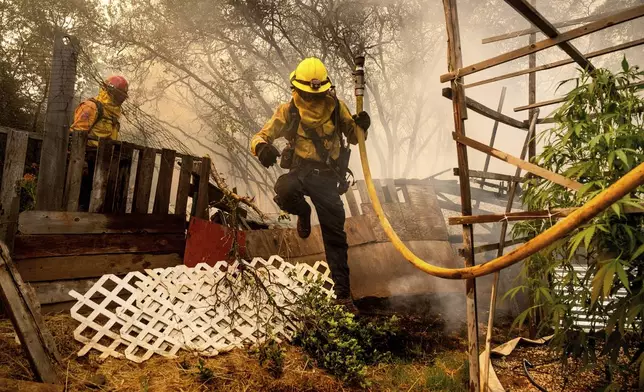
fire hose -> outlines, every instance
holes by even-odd
[[[594,217],[614,203],[638,187],[644,184],[644,163],[640,164],[603,191],[566,217],[545,231],[511,252],[483,264],[460,268],[448,268],[437,266],[418,257],[407,247],[394,230],[386,216],[377,195],[370,169],[366,148],[364,132],[358,128],[357,136],[364,178],[371,203],[374,210],[384,231],[393,245],[413,266],[430,275],[447,279],[469,279],[484,276],[504,269],[538,252],[566,235]],[[363,112],[363,107],[365,82],[364,73],[364,65],[365,57],[356,57],[354,74],[356,105],[356,113]]]

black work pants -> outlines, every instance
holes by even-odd
[[[310,214],[311,210],[304,197],[306,195],[310,197],[313,204],[316,209],[321,228],[326,257],[335,284],[334,289],[338,298],[351,298],[347,250],[348,251],[347,237],[344,230],[345,216],[344,207],[337,188],[337,179],[332,173],[320,173],[315,170],[294,169],[287,174],[280,176],[275,185],[276,196],[275,200],[281,209],[291,214],[298,215]]]

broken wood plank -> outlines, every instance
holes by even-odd
[[[172,178],[173,178],[175,162],[175,150],[163,149],[162,151],[155,199],[153,209],[153,214],[168,214],[171,194]]]
[[[23,178],[28,142],[28,134],[24,132],[15,131],[8,134],[4,160],[4,164],[0,192],[0,241],[4,241],[10,249],[12,249],[17,226],[20,200],[20,182]]]
[[[146,233],[119,233],[117,234],[80,234],[72,235],[66,234],[20,235],[16,237],[16,242],[13,259],[18,260],[31,258],[100,254],[138,253],[183,253],[185,246],[185,233],[156,233],[152,234]]]
[[[510,126],[521,129],[527,129],[523,121],[517,120],[485,106],[474,100],[466,96],[465,101],[467,107],[480,114],[493,120],[498,121]],[[448,99],[452,99],[453,93],[451,88],[447,87],[442,89],[442,95]]]
[[[181,216],[171,215],[130,214],[120,215],[111,215],[81,212],[58,212],[36,211],[27,211],[20,214],[18,228],[20,233],[33,235],[40,234],[90,234],[113,233],[185,233],[185,218]]]
[[[500,222],[504,220],[511,221],[517,221],[543,219],[559,219],[568,216],[578,208],[554,208],[549,210],[526,211],[518,212],[513,212],[505,214],[490,214],[471,216],[457,216],[448,218],[449,225],[454,225],[463,224],[464,221],[471,224],[478,223],[489,223]],[[622,212],[626,214],[644,213],[644,203],[642,203],[640,208],[632,206],[625,207]]]
[[[209,220],[209,192],[210,162],[210,158],[204,156],[201,160],[201,165],[200,169],[197,199],[195,203],[196,209],[195,216],[198,218]]]
[[[4,378],[0,378],[0,392],[64,392],[65,388],[63,385],[48,384]]]
[[[154,149],[145,147],[139,155],[139,160],[137,168],[136,180],[134,194],[132,212],[137,213],[147,214],[149,210],[149,205],[156,158],[156,153]]]
[[[573,63],[574,63],[574,60],[568,58],[566,59],[538,66],[532,66],[527,69],[508,73],[506,74],[466,84],[464,87],[467,88],[474,87],[523,75],[534,73],[541,71],[555,68]],[[642,38],[622,44],[584,54],[585,57],[590,59],[596,57],[637,46],[644,44],[644,38]]]
[[[70,256],[27,259],[17,261],[17,267],[24,280],[31,282],[101,277],[106,274],[114,274],[119,275],[134,271],[141,271],[148,269],[172,267],[183,264],[182,256],[178,254],[117,254]]]
[[[175,214],[185,216],[187,211],[187,203],[189,195],[192,175],[193,161],[193,156],[184,156],[181,161],[180,173],[175,205]]]
[[[114,207],[116,195],[117,181],[119,174],[119,169],[120,157],[122,146],[121,142],[113,142],[113,151],[109,167],[109,173],[107,179],[107,185],[105,199],[102,212],[110,213],[114,211]]]
[[[461,144],[466,145],[477,150],[490,155],[496,158],[521,168],[531,173],[575,191],[581,188],[582,184],[576,181],[567,178],[559,174],[550,171],[533,164],[520,159],[504,152],[485,145],[477,141],[455,133],[453,133],[454,139]]]
[[[85,157],[88,132],[82,131],[74,131],[71,135],[71,148],[67,174],[66,181],[64,201],[67,211],[77,211],[79,206],[79,200],[83,170],[85,162]]]
[[[113,212],[122,214],[126,213],[130,182],[131,168],[132,166],[134,149],[132,144],[126,142],[122,142],[118,166],[118,173],[115,192]]]
[[[504,40],[518,37],[530,34],[542,32],[539,28],[535,27],[530,28],[516,31],[482,39],[482,43],[485,44]],[[583,23],[595,21],[614,14],[613,12],[604,13],[578,18],[566,21],[562,21],[553,23],[553,26],[558,28],[581,24]]]
[[[399,202],[398,197],[398,195],[396,187],[392,178],[383,179],[384,185],[383,187],[385,195],[390,201],[394,203],[398,203]]]
[[[90,201],[89,212],[97,213],[98,212],[103,212],[107,190],[107,186],[111,159],[112,157],[113,146],[110,140],[104,139],[100,139],[97,151],[97,155]]]
[[[551,47],[563,42],[569,41],[640,17],[644,15],[644,5],[638,5],[577,28],[571,30],[557,36],[557,38],[549,38],[538,42],[494,57],[477,63],[462,67],[441,76],[439,81],[444,82],[453,80],[457,77],[463,77],[522,57]]]
[[[526,179],[523,177],[516,177],[509,175],[496,173],[486,172],[474,170],[469,170],[469,178],[478,178],[483,179],[505,181],[509,182],[513,181],[524,182]],[[458,177],[460,172],[458,168],[453,168],[453,174]]]
[[[544,17],[531,5],[525,0],[505,0],[511,7],[544,33],[547,37],[554,39],[560,35],[560,34],[556,27]],[[596,68],[569,42],[565,41],[557,44],[563,51],[567,54],[580,66],[584,69],[592,73]]]
[[[20,274],[16,269],[4,243],[0,243],[0,290],[5,310],[9,315],[22,346],[26,353],[32,368],[37,378],[41,381],[54,384],[60,382],[56,367],[58,358],[58,354],[55,345],[52,346],[51,334],[48,336],[41,316],[35,308],[35,304],[31,303],[31,299],[26,294],[26,286]]]

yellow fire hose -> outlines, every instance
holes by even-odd
[[[486,263],[469,267],[451,269],[437,266],[423,260],[416,256],[403,242],[395,232],[384,213],[373,183],[365,143],[365,134],[358,130],[357,135],[362,166],[365,181],[371,203],[383,229],[394,246],[412,265],[428,274],[441,278],[452,279],[468,279],[484,276],[499,271],[516,263],[534,254],[553,243],[592,218],[639,186],[644,185],[644,162],[633,169],[609,187],[582,206],[547,230],[515,250]],[[364,57],[357,57],[356,62],[355,78],[356,110],[357,114],[363,111],[364,79]]]

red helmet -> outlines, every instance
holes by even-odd
[[[128,92],[128,88],[129,86],[127,80],[122,76],[118,75],[114,75],[108,77],[104,82],[105,86],[109,89],[113,89],[127,96]]]

